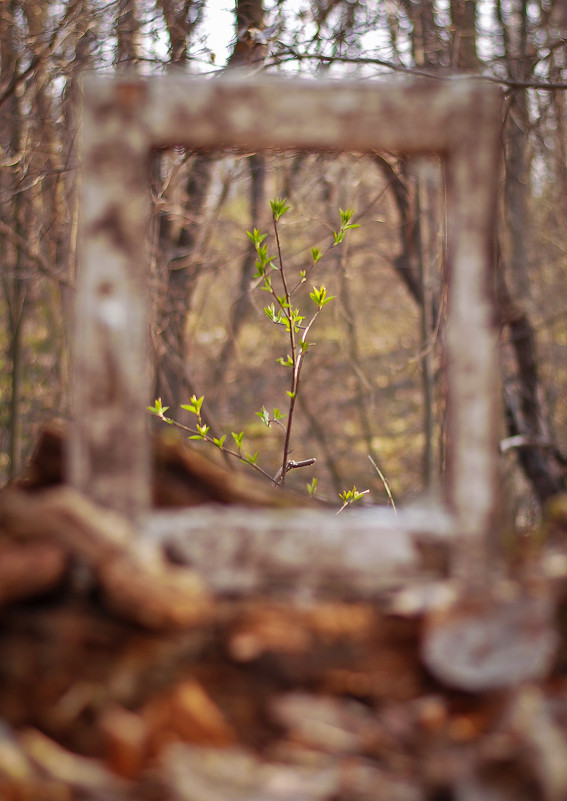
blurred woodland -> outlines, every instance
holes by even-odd
[[[0,256],[2,284],[0,307],[0,476],[4,482],[20,473],[43,422],[69,415],[69,376],[78,219],[76,151],[81,98],[80,77],[91,70],[146,75],[182,70],[212,78],[227,69],[384,81],[404,80],[404,76],[445,81],[460,73],[483,77],[501,87],[504,103],[498,235],[494,257],[501,335],[503,489],[511,516],[520,527],[535,523],[547,498],[563,489],[567,450],[567,374],[563,356],[567,338],[564,273],[567,255],[566,5],[558,0],[437,0],[238,0],[230,58],[222,65],[207,38],[220,0],[114,0],[105,2],[0,0]],[[297,152],[244,153],[172,151],[156,152],[150,169],[153,204],[151,286],[153,396],[145,404],[160,396],[174,418],[190,424],[192,416],[179,408],[193,396],[204,396],[203,417],[214,435],[244,431],[245,447],[272,476],[280,464],[282,436],[274,425],[267,428],[256,413],[262,408],[286,410],[288,377],[276,359],[285,355],[285,336],[264,314],[266,299],[254,277],[256,254],[246,231],[261,229],[272,255],[275,250],[269,200],[285,196],[292,207],[278,225],[287,274],[297,277],[310,263],[312,246],[327,251],[340,224],[339,209],[353,209],[356,228],[317,265],[317,278],[334,298],[315,323],[303,373],[290,455],[294,459],[317,458],[315,466],[291,473],[289,483],[301,488],[316,475],[319,495],[338,503],[338,493],[348,487],[368,488],[371,503],[388,503],[384,485],[368,456],[388,480],[396,502],[409,501],[440,483],[445,465],[444,329],[446,270],[443,166],[435,159],[411,159],[384,153],[335,157]],[[299,308],[310,304],[308,285]]]
[[[219,0],[0,0],[0,400],[0,543],[0,799],[8,801],[465,801],[563,801],[567,796],[567,587],[565,467],[567,463],[566,266],[567,158],[567,3],[554,0],[236,0],[229,57],[220,59],[212,40]],[[69,418],[77,244],[80,227],[77,145],[80,137],[81,76],[94,71],[143,76],[182,70],[211,79],[228,70],[372,81],[449,81],[460,73],[493,82],[503,94],[502,153],[493,282],[501,334],[501,465],[503,506],[520,531],[534,531],[501,559],[451,541],[452,522],[425,503],[418,524],[410,501],[443,484],[447,447],[445,362],[447,273],[444,170],[437,158],[412,159],[386,152],[355,153],[155,151],[147,169],[152,198],[150,304],[152,390],[144,406],[160,398],[172,418],[206,427],[217,440],[234,432],[271,477],[281,464],[282,432],[270,419],[287,414],[290,397],[285,331],[269,319],[257,269],[259,233],[270,257],[281,258],[302,315],[313,313],[313,281],[331,297],[310,331],[289,457],[316,463],[289,473],[289,485],[300,489],[317,477],[317,495],[339,507],[338,493],[356,486],[368,503],[388,505],[387,486],[404,509],[354,509],[346,518],[241,474],[231,481],[221,452],[210,446],[220,465],[165,438],[153,440],[153,513],[145,530],[61,482],[64,427],[46,427],[27,469],[23,469],[45,422]],[[269,206],[273,198],[286,198],[291,209],[277,222],[278,244]],[[457,547],[471,561],[468,583],[451,560]],[[206,500],[232,504],[174,510]],[[540,524],[542,507],[554,495],[552,513]],[[323,254],[304,285],[300,279],[315,257]],[[148,413],[148,424],[170,429]]]

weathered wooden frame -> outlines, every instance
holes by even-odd
[[[447,364],[450,462],[446,501],[455,533],[477,546],[462,553],[461,568],[470,574],[472,553],[482,554],[496,516],[497,496],[498,369],[496,319],[492,288],[492,249],[499,151],[500,103],[498,92],[488,85],[466,79],[433,84],[417,83],[340,82],[229,76],[214,80],[178,76],[133,80],[103,77],[85,79],[81,151],[82,219],[76,315],[74,386],[75,419],[69,454],[70,482],[94,499],[137,520],[148,511],[150,502],[149,438],[147,431],[147,298],[149,254],[146,241],[149,218],[148,166],[151,149],[179,145],[194,148],[298,149],[364,152],[380,150],[441,154],[446,162],[450,270],[447,331]]]

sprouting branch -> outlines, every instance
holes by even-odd
[[[268,248],[263,243],[267,235],[263,234],[257,229],[247,234],[254,244],[257,255],[255,278],[259,278],[263,289],[271,294],[275,302],[264,308],[267,317],[275,324],[284,325],[289,335],[290,352],[287,357],[278,359],[278,363],[290,368],[290,388],[287,392],[289,403],[281,466],[277,474],[277,479],[280,486],[284,485],[289,463],[295,466],[289,459],[294,413],[300,385],[300,380],[303,363],[310,344],[307,338],[314,323],[324,306],[333,300],[334,296],[328,295],[325,286],[313,287],[310,298],[317,308],[306,325],[302,324],[305,318],[292,304],[292,297],[298,287],[306,281],[307,275],[325,254],[318,247],[311,248],[311,267],[301,271],[298,282],[290,289],[284,266],[278,224],[279,218],[289,210],[286,199],[277,199],[270,201],[277,254],[277,267],[268,253]],[[325,253],[342,242],[347,231],[360,226],[352,221],[353,209],[339,209],[341,223],[339,229],[333,232],[333,241]],[[273,284],[270,270],[274,270],[280,275],[282,295],[278,294]],[[270,424],[262,413],[265,424]]]
[[[164,422],[190,435],[190,439],[197,439],[215,446],[224,454],[228,455],[250,466],[267,479],[277,485],[277,481],[267,472],[256,463],[257,455],[243,454],[240,450],[236,451],[224,445],[225,436],[213,437],[208,434],[209,427],[201,422],[200,408],[203,398],[197,399],[193,395],[192,402],[197,401],[198,407],[191,403],[192,409],[188,406],[181,406],[197,414],[197,426],[193,428],[165,415],[169,407],[162,406],[161,399],[156,399],[153,406],[147,407],[148,411]],[[242,441],[242,434],[232,434],[233,438],[239,447]]]

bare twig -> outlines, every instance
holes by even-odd
[[[50,262],[43,256],[41,252],[30,246],[27,240],[0,219],[0,233],[4,236],[25,253],[32,260],[36,262],[39,268],[45,275],[61,284],[67,285],[73,287],[74,285],[72,281],[54,269]]]
[[[501,440],[499,446],[500,452],[503,454],[514,449],[528,447],[536,447],[552,449],[556,446],[548,438],[529,435],[520,434],[507,437]]]
[[[286,464],[286,473],[293,469],[300,468],[312,465],[316,462],[316,457],[311,457],[309,458],[297,461],[293,460],[288,460]],[[281,466],[275,475],[272,480],[274,483],[279,484],[281,483],[282,473],[283,471]]]
[[[359,65],[363,64],[383,67],[392,71],[436,81],[454,81],[454,74],[437,72],[395,64],[387,60],[372,57],[356,56],[326,55],[318,53],[302,53],[288,46],[287,48],[275,53],[270,64],[280,64],[289,61],[317,61],[323,64],[329,64],[334,62]],[[553,81],[521,80],[474,73],[462,76],[471,80],[480,80],[502,86],[510,90],[529,88],[544,90],[562,90],[567,89],[567,82],[561,81]]]
[[[367,455],[369,460],[373,466],[381,480],[384,486],[390,502],[394,511],[396,518],[397,516],[397,511],[395,503],[390,489],[389,484],[386,478],[371,455]]]
[[[11,97],[14,95],[20,84],[24,82],[33,72],[36,68],[44,59],[49,49],[49,48],[33,57],[28,66],[20,73],[15,73],[10,80],[6,87],[0,95],[0,107]]]

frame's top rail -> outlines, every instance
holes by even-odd
[[[500,120],[500,93],[494,86],[476,79],[451,79],[440,82],[423,80],[388,83],[377,81],[339,81],[289,78],[261,75],[245,78],[228,74],[209,80],[179,75],[132,79],[89,76],[84,82],[91,109],[102,120],[109,111],[143,119],[144,129],[153,146],[187,145],[194,148],[212,148],[299,149],[364,152],[380,149],[413,152],[448,152],[467,141],[473,140]]]

